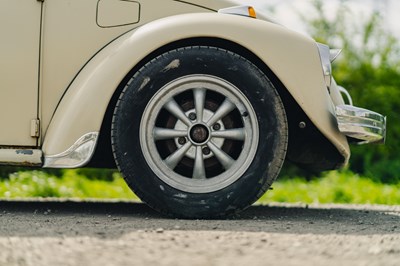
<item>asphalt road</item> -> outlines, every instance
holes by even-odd
[[[167,219],[140,203],[106,202],[8,201],[0,201],[0,265],[83,265],[87,266],[96,265],[227,265],[338,265],[400,265],[400,206],[334,205],[285,205],[253,206],[239,216],[224,220],[189,220]]]

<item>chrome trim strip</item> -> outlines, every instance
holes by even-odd
[[[330,59],[331,63],[336,60],[337,57],[341,54],[342,50],[343,49],[330,49]]]
[[[99,133],[97,132],[91,132],[84,135],[77,140],[70,148],[63,152],[55,155],[45,155],[43,168],[76,168],[81,167],[85,165],[89,162],[93,155],[96,146]]]
[[[344,94],[346,96],[348,103],[348,104],[353,106],[353,102],[352,98],[350,94],[345,88],[341,86],[337,86],[338,89],[340,93]]]
[[[331,59],[331,55],[329,46],[321,43],[316,43],[317,45],[320,56],[323,73],[326,85],[328,86],[326,87],[330,87],[332,82],[332,72]]]
[[[386,136],[386,117],[378,113],[365,109],[357,107],[350,105],[337,105],[336,108],[336,113],[339,130],[345,135],[362,141],[358,144],[378,142],[379,143],[384,143]]]
[[[251,6],[243,5],[241,6],[236,6],[225,8],[220,9],[219,8],[218,13],[225,14],[238,15],[243,16],[250,17],[249,15],[249,11],[248,11]]]
[[[27,166],[41,166],[42,164],[42,152],[41,150],[33,149],[0,149],[0,165],[4,165]]]

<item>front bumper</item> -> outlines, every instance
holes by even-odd
[[[349,105],[336,105],[336,113],[339,130],[345,135],[359,141],[358,144],[371,143],[384,143],[386,136],[386,117],[378,113],[365,109]]]

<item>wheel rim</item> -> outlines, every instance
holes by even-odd
[[[256,115],[249,101],[239,89],[227,81],[214,76],[204,75],[191,75],[176,79],[161,88],[148,103],[144,111],[140,125],[140,144],[146,161],[156,175],[167,184],[179,190],[192,193],[205,193],[212,192],[222,189],[238,180],[250,165],[254,158],[258,144],[259,132]]]

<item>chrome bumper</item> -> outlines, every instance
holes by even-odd
[[[359,144],[370,143],[376,142],[379,143],[384,143],[386,136],[386,117],[378,113],[365,109],[360,108],[350,105],[337,105],[336,108],[336,113],[338,125],[340,132],[347,136],[355,139],[360,140]]]

